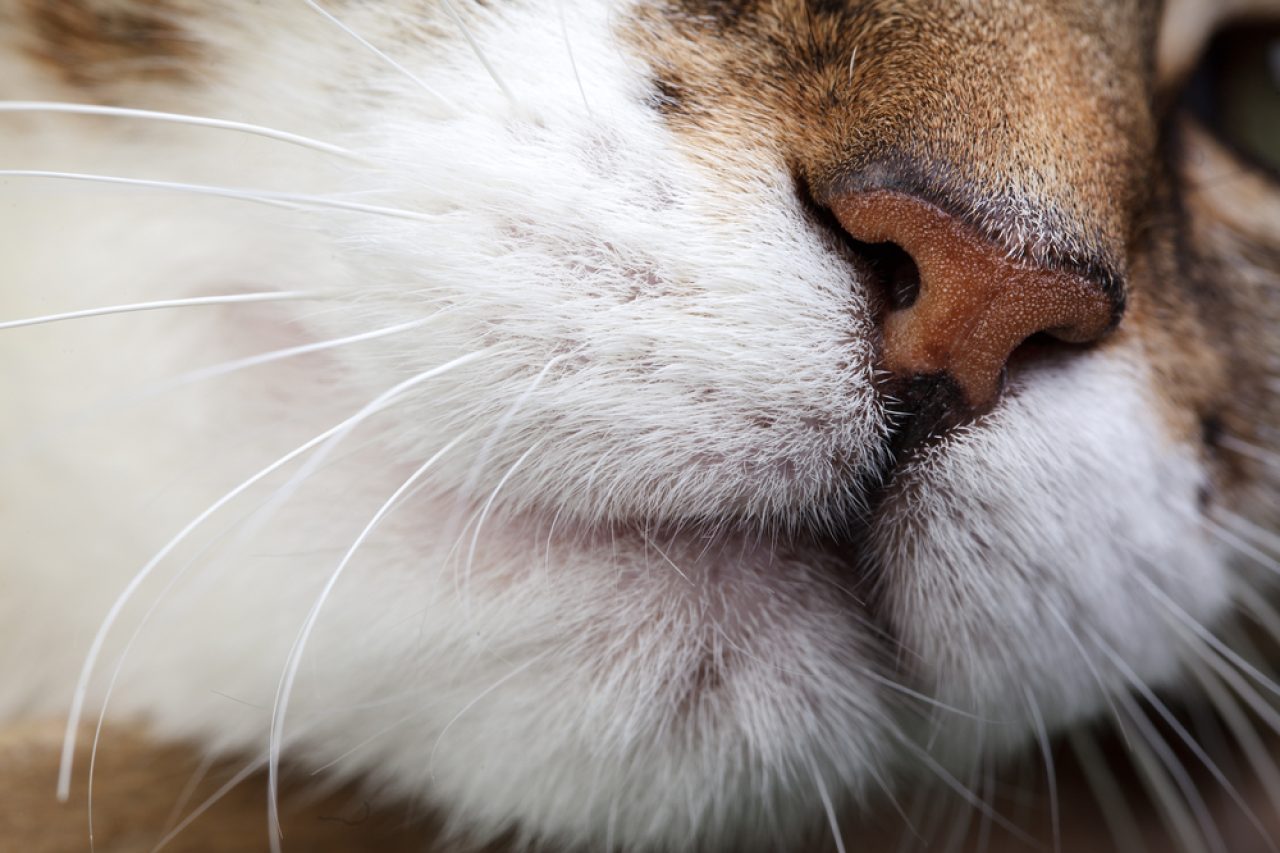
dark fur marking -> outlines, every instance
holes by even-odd
[[[79,87],[92,87],[123,80],[136,80],[184,82],[192,78],[192,63],[200,54],[199,45],[175,22],[172,8],[166,0],[148,0],[144,2],[114,2],[106,0],[25,0],[24,9],[36,38],[27,50],[39,61],[53,67],[69,84]]]
[[[655,77],[653,81],[653,94],[650,99],[650,103],[661,115],[670,116],[684,112],[686,93],[684,87],[678,82],[672,79],[661,77]]]

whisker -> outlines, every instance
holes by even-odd
[[[386,64],[404,76],[426,92],[448,111],[452,113],[458,112],[450,100],[409,70],[399,62],[374,45],[346,24],[312,0],[302,0],[305,4],[377,57]]]
[[[1188,647],[1226,683],[1273,732],[1280,734],[1280,712],[1250,685],[1249,681],[1242,676],[1239,671],[1231,667],[1226,659],[1193,635],[1182,635]],[[1182,625],[1176,625],[1177,630],[1182,631],[1186,630]]]
[[[458,536],[445,558],[446,564],[450,563],[466,538],[466,532],[474,518],[468,520],[464,526],[461,522],[465,511],[465,504],[473,493],[494,448],[518,413],[538,388],[554,366],[565,358],[570,357],[580,351],[580,347],[571,352],[553,357],[543,367],[531,383],[513,402],[497,421],[477,453],[470,467],[470,472],[461,487],[457,490],[449,520],[444,529],[449,531],[458,530]],[[461,595],[461,591],[455,571],[455,589]]]
[[[876,761],[868,761],[865,769],[879,788],[892,809],[902,821],[907,834],[921,843],[925,841],[920,834],[883,774],[877,766]]]
[[[459,503],[472,492],[482,475],[482,469],[488,461],[493,449],[504,435],[508,427],[556,364],[580,352],[584,347],[578,347],[572,351],[549,359],[533,380],[512,403],[498,420],[478,452],[475,461],[471,466],[471,472],[459,492]],[[455,517],[450,527],[457,525],[457,515],[461,512],[460,505],[455,510]]]
[[[1220,509],[1216,514],[1220,515],[1234,531],[1273,553],[1280,554],[1280,534],[1263,527],[1236,513]],[[1276,568],[1277,573],[1280,574],[1280,568]]]
[[[80,310],[30,318],[0,322],[0,331],[41,325],[70,320],[176,308],[310,299],[317,300],[325,298],[300,291],[268,291],[260,292],[186,298],[128,304]]]
[[[275,350],[190,371],[158,384],[147,391],[147,396],[157,395],[178,387],[220,377],[232,373],[280,361],[390,336],[421,327],[436,319],[443,311],[425,318],[385,327],[375,330],[327,340]]]
[[[1132,720],[1141,738],[1134,740],[1130,754],[1144,784],[1160,813],[1164,823],[1188,853],[1208,853],[1205,843],[1213,844],[1197,830],[1197,822],[1187,816],[1170,768],[1159,761],[1147,741],[1148,735],[1136,721]]]
[[[142,633],[171,591],[193,566],[197,564],[234,530],[243,518],[221,532],[189,559],[168,581],[143,615],[119,654],[103,695],[92,739],[88,764],[86,809],[90,846],[92,850],[95,836],[95,815],[94,808],[97,759],[108,712],[118,681],[129,656]],[[186,798],[180,798],[168,822],[171,826],[178,817]]]
[[[1230,434],[1223,434],[1218,441],[1219,446],[1251,459],[1261,462],[1272,467],[1280,468],[1280,454],[1262,447],[1254,445]]]
[[[182,817],[183,812],[194,796],[200,785],[217,762],[217,755],[210,751],[201,761],[188,780],[176,799],[168,817],[165,822],[162,832],[166,834],[174,828]]]
[[[1132,853],[1145,853],[1146,847],[1143,841],[1143,834],[1108,763],[1093,736],[1083,731],[1073,731],[1069,737],[1069,742],[1095,801],[1099,806],[1104,821],[1117,849]]]
[[[472,708],[495,690],[530,667],[544,658],[550,653],[549,649],[536,655],[503,676],[471,700],[451,718],[442,730],[434,742],[428,758],[428,767],[432,768],[431,777],[434,782],[434,761],[439,747],[444,738],[453,726]]]
[[[877,684],[903,696],[920,702],[937,711],[944,711],[959,717],[984,724],[997,725],[1007,724],[1008,721],[991,719],[946,703],[901,684],[865,666],[856,667],[858,674]],[[754,654],[733,641],[718,623],[712,622],[711,626],[717,633],[725,644],[736,653],[783,673],[805,679],[813,678],[812,673],[783,666]],[[646,533],[643,537],[647,543],[651,543],[651,539]]]
[[[1136,573],[1136,577],[1156,599],[1165,605],[1166,609],[1211,647],[1258,683],[1269,692],[1280,697],[1280,685],[1224,643],[1185,611],[1141,573]]]
[[[1122,716],[1111,698],[1112,690],[1103,679],[1092,658],[1069,623],[1062,611],[1047,598],[1043,598],[1042,602],[1059,623],[1079,653],[1099,689],[1111,712],[1113,718],[1125,743],[1129,745],[1129,736]]]
[[[980,813],[985,815],[993,822],[1020,840],[1032,845],[1036,844],[1035,839],[975,794],[949,772],[925,750],[902,735],[896,734],[897,740],[949,788]]]
[[[311,770],[310,775],[314,777],[326,772],[349,757],[380,738],[385,736],[400,726],[429,712],[430,708],[420,708],[402,716],[373,734],[363,739],[331,760]],[[419,690],[416,695],[422,695]]]
[[[136,643],[173,588],[185,577],[192,567],[199,563],[247,519],[257,515],[268,504],[269,499],[230,525],[207,543],[180,568],[167,582],[138,622],[133,633],[125,644],[116,660],[116,664],[108,681],[99,710],[91,746],[88,769],[87,798],[87,816],[91,848],[95,833],[94,807],[95,773],[99,749],[111,700],[126,662]],[[214,689],[215,694],[242,704],[248,703]],[[170,825],[178,816],[176,808],[169,821]],[[265,706],[248,705],[266,711]]]
[[[1270,757],[1271,753],[1242,709],[1239,702],[1235,699],[1202,661],[1189,661],[1188,668],[1203,688],[1217,712],[1239,744],[1240,751],[1263,786],[1273,808],[1280,813],[1280,768]]]
[[[150,853],[159,853],[183,832],[188,827],[239,785],[261,769],[265,762],[264,758],[259,758],[248,764],[203,802],[168,833],[162,837],[152,849]]]
[[[826,786],[818,769],[814,767],[812,771],[815,784],[827,817],[836,847],[837,853],[846,853],[846,849],[841,831],[839,827],[834,806]]]
[[[469,584],[474,558],[478,545],[479,537],[483,526],[500,492],[510,479],[534,451],[543,443],[539,440],[534,443],[511,465],[490,494],[478,516],[468,552],[466,569],[465,574],[464,595]]]
[[[1030,687],[1024,684],[1023,689],[1027,707],[1033,719],[1034,728],[1044,764],[1050,802],[1050,815],[1054,853],[1061,853],[1061,838],[1060,805],[1058,795],[1056,771],[1047,729],[1041,710]]]
[[[1267,830],[1239,792],[1199,743],[1168,708],[1110,645],[1095,632],[1090,632],[1093,641],[1138,692],[1208,771],[1237,806],[1248,821],[1255,828],[1270,850],[1276,851],[1277,847],[1270,839]]]
[[[296,639],[288,659],[277,691],[269,738],[268,784],[269,820],[274,847],[280,831],[278,804],[278,776],[284,721],[302,657],[322,609],[345,570],[360,548],[386,517],[398,504],[400,500],[437,462],[466,436],[465,432],[456,437],[433,455],[406,480],[377,511],[352,544],[328,579],[315,601]]]
[[[641,534],[649,546],[653,548],[666,563],[687,583],[693,586],[694,582],[660,547],[651,539],[646,531]]]
[[[1207,518],[1201,520],[1206,529],[1221,542],[1230,546],[1260,566],[1280,577],[1280,562],[1243,539],[1239,535]]]
[[[564,0],[560,0],[558,7],[562,35],[571,69],[585,109],[588,116],[592,116],[592,111],[586,95],[582,79],[576,61],[568,31]]]
[[[452,17],[477,58],[488,74],[509,102],[516,103],[515,97],[494,68],[475,39],[471,31],[451,0],[440,0]]]
[[[186,386],[272,363],[390,336],[425,325],[450,309],[446,309],[426,318],[349,336],[270,351],[201,368],[97,402],[57,422],[41,426],[24,440],[13,443],[5,452],[19,452],[35,443],[47,441],[55,436],[100,417],[152,399]]]
[[[185,114],[91,104],[47,101],[0,101],[0,113],[56,113],[78,115],[129,118],[240,132],[290,144],[354,160],[368,162],[365,158],[339,146],[310,138],[302,135],[250,123]]]
[[[1190,809],[1200,829],[1200,834],[1214,853],[1229,853],[1211,812],[1185,768],[1133,698],[1126,693],[1120,692],[1117,697],[1145,742],[1145,748],[1135,750],[1135,755],[1146,755],[1148,760],[1154,755],[1164,767],[1173,783],[1181,793],[1181,799]],[[1184,843],[1190,842],[1196,833],[1188,832],[1189,825],[1180,826],[1179,836]],[[1170,818],[1177,822],[1176,817],[1171,813]]]
[[[94,637],[77,681],[67,724],[58,779],[58,798],[64,802],[68,799],[76,736],[91,677],[108,635],[124,608],[159,564],[210,517],[254,485],[300,456],[315,448],[321,448],[304,472],[313,471],[328,453],[349,431],[386,406],[401,394],[444,371],[488,354],[488,351],[478,351],[406,380],[382,394],[355,414],[294,449],[247,479],[221,497],[190,522],[157,553],[130,581],[112,605]],[[297,477],[276,495],[299,481]]]
[[[83,173],[42,170],[7,170],[0,170],[0,178],[22,178],[79,181],[137,188],[181,192],[253,203],[274,207],[294,210],[310,208],[331,209],[419,221],[429,221],[431,217],[420,212],[303,194],[134,178]]]

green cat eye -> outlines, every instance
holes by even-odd
[[[1280,175],[1280,23],[1244,21],[1234,25],[1215,37],[1192,82],[1188,93],[1192,107],[1202,121],[1241,156]]]

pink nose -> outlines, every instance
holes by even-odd
[[[868,244],[893,243],[907,253],[919,271],[919,294],[910,306],[889,312],[883,326],[883,356],[886,369],[902,379],[946,374],[960,387],[972,412],[989,410],[999,396],[1005,364],[1015,349],[1030,336],[1043,331],[1067,342],[1082,343],[1098,339],[1111,328],[1118,306],[1100,284],[1078,274],[1010,259],[1003,248],[931,203],[903,193],[882,190],[847,193],[830,200],[829,206],[849,236]]]

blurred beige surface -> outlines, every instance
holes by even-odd
[[[96,773],[95,812],[95,848],[98,853],[147,853],[246,766],[243,761],[226,761],[206,767],[194,750],[149,739],[140,730],[115,726],[104,732]],[[76,782],[70,802],[62,804],[55,798],[55,782],[63,729],[59,720],[0,728],[0,852],[73,853],[90,850],[84,782],[93,730],[86,727],[79,739]],[[459,853],[459,846],[439,841],[430,823],[404,805],[377,808],[357,790],[348,789],[320,796],[307,793],[307,776],[284,788],[282,813],[286,853]],[[172,853],[254,853],[267,850],[265,778],[259,773],[235,786],[163,846]],[[1156,815],[1138,805],[1131,808],[1132,823],[1142,837],[1118,844],[1098,811],[1096,798],[1068,762],[1060,774],[1062,853],[1135,853],[1140,847],[1154,853],[1175,849]],[[934,844],[905,846],[907,850],[983,851],[993,853],[1054,849],[1047,802],[1038,783],[997,798],[996,808],[1031,836],[1022,839],[972,818],[960,841],[950,846],[946,830]],[[1224,789],[1203,774],[1194,774],[1230,853],[1260,853],[1270,847]],[[845,825],[849,853],[898,853],[903,834],[902,824],[895,820],[881,832]],[[1240,781],[1235,787],[1272,839],[1280,839],[1280,818],[1259,784]],[[801,848],[807,853],[832,850],[828,835]],[[1127,799],[1134,799],[1135,780],[1116,779]]]
[[[148,853],[171,830],[243,768],[244,763],[226,762],[209,767],[201,783],[187,790],[203,763],[195,752],[178,746],[156,744],[135,730],[116,728],[105,731],[95,774],[95,845],[97,853]],[[52,722],[16,726],[0,731],[0,850],[30,853],[69,853],[89,850],[85,779],[92,729],[82,730],[77,758],[77,776],[70,802],[61,804],[54,795],[63,725]],[[286,849],[303,853],[395,853],[427,850],[425,826],[407,829],[407,810],[377,815],[355,792],[348,791],[317,798],[286,794],[284,820]],[[163,848],[171,853],[248,853],[267,849],[265,782],[259,775],[237,786]]]

